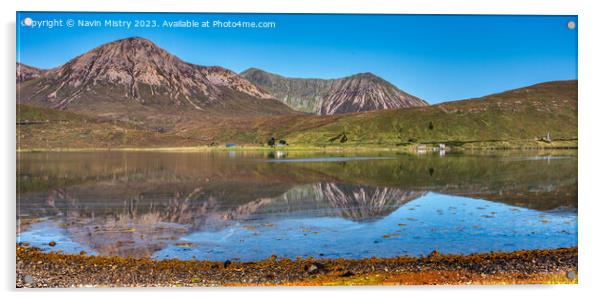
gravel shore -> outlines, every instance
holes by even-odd
[[[102,257],[41,252],[37,249],[16,245],[16,287],[160,287],[207,286],[332,285],[431,284],[568,283],[577,283],[578,248],[567,248],[548,250],[528,250],[505,253],[490,253],[467,255],[440,255],[435,252],[427,257],[410,257],[354,259],[282,259],[274,257],[256,262],[222,262],[138,259],[119,257]]]

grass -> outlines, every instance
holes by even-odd
[[[109,149],[127,147],[161,147],[173,145],[184,146],[191,146],[195,144],[192,140],[169,133],[162,133],[152,129],[134,125],[129,123],[116,121],[58,110],[27,105],[17,104],[17,150],[33,151],[55,149]]]

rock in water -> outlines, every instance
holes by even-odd
[[[231,265],[231,261],[229,260],[225,260],[223,264],[224,268],[228,268],[229,265]]]

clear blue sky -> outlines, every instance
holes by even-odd
[[[577,29],[567,29],[567,21],[577,22],[577,16],[463,16],[409,15],[315,15],[293,14],[165,14],[111,13],[40,13],[25,12],[17,14],[17,61],[41,68],[55,67],[101,44],[126,37],[138,36],[147,38],[183,60],[200,65],[219,65],[238,72],[253,67],[291,77],[336,78],[362,72],[371,72],[386,79],[400,88],[431,103],[475,97],[541,82],[555,80],[577,79]],[[25,16],[35,20],[53,19],[96,20],[114,19],[129,20],[155,19],[161,22],[165,20],[209,20],[274,21],[277,27],[272,29],[225,29],[157,28],[149,29],[60,27],[36,29],[19,24]]]

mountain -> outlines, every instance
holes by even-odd
[[[70,110],[104,116],[147,119],[163,113],[202,112],[229,114],[263,115],[284,114],[294,112],[269,95],[234,72],[218,66],[206,67],[184,62],[148,40],[141,38],[127,38],[102,45],[74,58],[63,65],[39,74],[36,79],[17,83],[21,103],[30,104],[65,110]],[[21,77],[35,77],[35,75],[25,76],[23,71]]]
[[[19,82],[27,81],[28,80],[38,78],[45,71],[25,64],[20,63],[16,63],[16,81]]]
[[[338,79],[317,79],[289,78],[274,74],[256,68],[252,68],[240,73],[243,77],[259,87],[265,90],[290,107],[298,111],[314,113],[320,115],[328,115],[386,109],[393,109],[428,105],[425,101],[400,90],[385,80],[371,73],[362,73]]]

